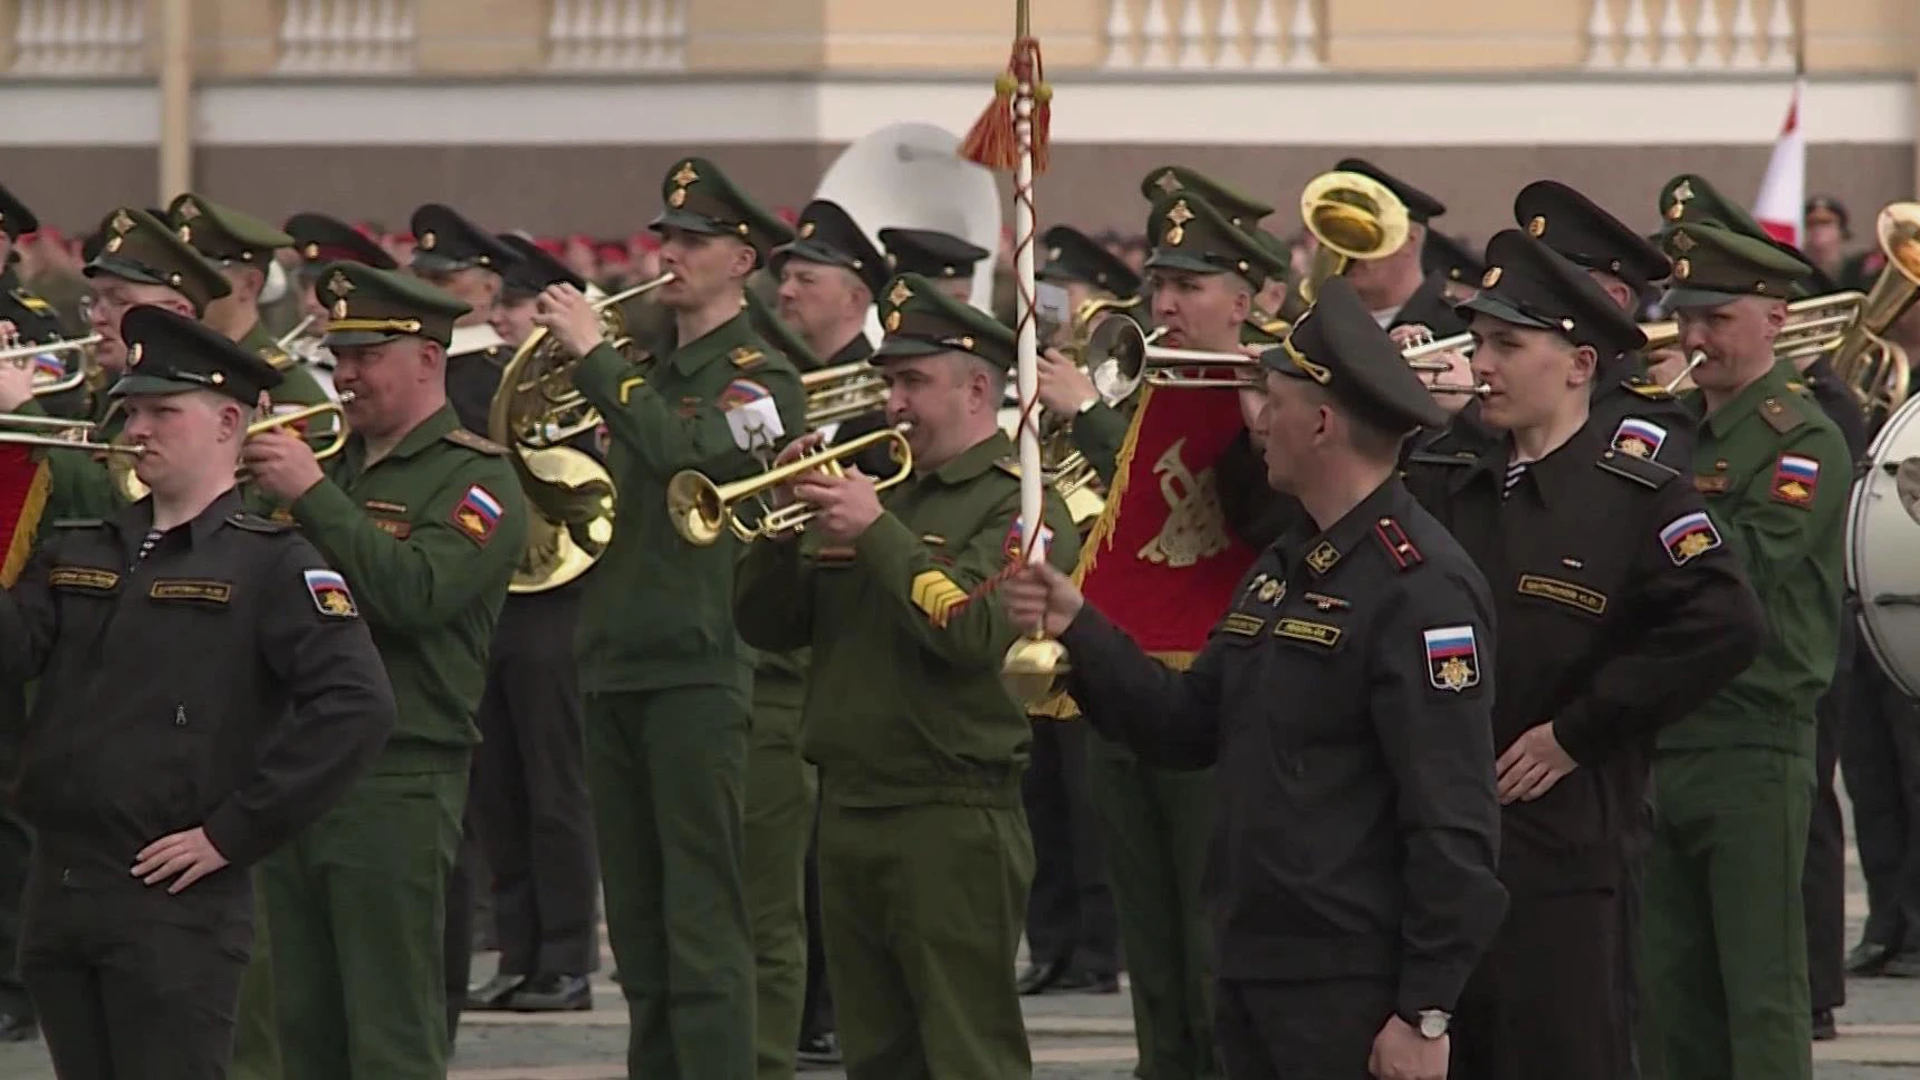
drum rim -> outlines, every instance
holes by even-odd
[[[1849,497],[1844,558],[1845,585],[1857,604],[1854,620],[1861,638],[1886,677],[1908,695],[1920,697],[1920,670],[1911,680],[1896,663],[1890,662],[1888,649],[1881,644],[1870,614],[1873,610],[1861,585],[1861,546],[1869,510],[1873,505],[1873,485],[1879,477],[1893,478],[1885,470],[1883,457],[1894,443],[1920,416],[1920,396],[1907,401],[1890,415],[1868,448],[1865,473],[1853,484]]]

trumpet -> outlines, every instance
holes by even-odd
[[[1260,362],[1245,353],[1174,349],[1153,345],[1163,331],[1146,334],[1132,319],[1118,314],[1105,316],[1090,331],[1084,353],[1085,364],[1095,379],[1110,402],[1126,400],[1144,384],[1187,389],[1220,388],[1247,389],[1260,385]],[[1217,369],[1226,369],[1228,374],[1219,374]]]
[[[878,369],[864,360],[802,373],[801,381],[806,397],[806,421],[810,430],[863,415],[884,407],[888,396],[888,388]]]
[[[0,444],[98,452],[136,457],[145,453],[144,445],[116,442],[101,442],[91,438],[98,430],[98,425],[91,421],[17,414],[0,414]],[[54,432],[58,434],[36,434],[35,431]]]
[[[21,344],[16,341],[0,342],[0,361],[23,366],[30,363],[36,357],[74,351],[81,351],[81,360],[73,372],[54,379],[35,379],[32,392],[34,396],[52,395],[76,389],[85,383],[91,375],[91,350],[102,338],[97,334],[91,334],[81,338],[68,339],[42,344]]]
[[[1439,373],[1451,370],[1452,365],[1444,361],[1427,358],[1446,352],[1456,352],[1470,357],[1476,345],[1471,333],[1464,333],[1434,340],[1430,334],[1423,335],[1424,340],[1415,341],[1402,350],[1403,357],[1413,370]],[[1490,393],[1490,386],[1484,383],[1462,384],[1436,382],[1426,387],[1433,394],[1466,394],[1484,396]]]
[[[246,430],[247,438],[331,413],[338,415],[339,421],[335,425],[330,442],[313,450],[317,460],[324,460],[336,455],[344,449],[347,437],[343,406],[352,400],[353,392],[345,391],[338,402],[325,402],[280,415],[268,417],[250,424]],[[134,473],[131,462],[117,459],[109,463],[110,481],[123,500],[130,503],[145,497],[150,490]],[[244,466],[236,469],[236,480],[243,483],[249,478]]]
[[[719,485],[693,468],[681,471],[669,480],[667,495],[671,521],[678,534],[690,544],[709,547],[729,531],[743,543],[802,531],[818,510],[804,503],[768,508],[756,523],[741,517],[739,508],[750,500],[757,503],[775,489],[814,469],[833,475],[844,475],[843,464],[873,446],[888,443],[896,472],[876,480],[876,488],[883,490],[905,481],[911,474],[913,454],[901,428],[878,430],[840,445],[824,448],[740,480]]]
[[[572,371],[579,358],[566,355],[545,326],[535,328],[504,366],[489,417],[489,430],[507,433],[513,443],[528,449],[544,449],[561,445],[600,426],[601,417],[572,384]],[[625,352],[632,344],[625,318],[618,305],[657,289],[677,279],[671,271],[623,291],[591,301],[593,310],[600,315],[603,333],[616,350]]]

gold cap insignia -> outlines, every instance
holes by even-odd
[[[329,278],[327,284],[327,289],[339,297],[343,298],[355,289],[354,283],[340,270],[336,270]]]
[[[700,178],[690,162],[683,162],[672,178],[672,182],[681,187],[689,187]]]
[[[889,304],[896,308],[900,307],[914,295],[910,287],[903,281],[896,281],[887,297]]]
[[[893,254],[889,252],[886,256],[886,261],[889,269],[897,268],[898,258]]]
[[[198,204],[191,200],[187,200],[182,203],[178,213],[180,218],[189,221],[198,216],[200,211]]]
[[[902,319],[901,313],[897,310],[892,310],[887,315],[885,321],[885,330],[890,333],[897,331],[901,325]]]
[[[809,238],[815,233],[816,229],[815,223],[811,221],[803,221],[800,226],[798,233],[799,238]]]
[[[129,366],[137,366],[143,361],[144,345],[141,343],[135,343],[129,348],[128,357],[128,362]]]
[[[340,298],[335,301],[332,310],[333,317],[337,319],[343,319],[347,317],[349,309],[348,302],[345,298]]]
[[[191,243],[192,237],[192,226],[183,223],[177,229],[178,238],[183,242]]]
[[[1565,331],[1570,333],[1575,329],[1576,325],[1575,319],[1567,318],[1563,318],[1560,322],[1561,328]]]
[[[1690,277],[1691,270],[1690,261],[1684,257],[1674,261],[1672,273],[1675,279],[1684,281]]]
[[[436,246],[437,240],[436,234],[432,231],[425,231],[418,237],[418,246],[424,250],[431,250]]]
[[[1061,259],[1063,255],[1062,248],[1057,246],[1048,248],[1048,260],[1053,261]]]
[[[316,242],[309,242],[303,249],[304,256],[310,260],[318,259],[320,254],[320,245]]]
[[[1676,231],[1672,240],[1672,245],[1677,251],[1686,252],[1693,250],[1697,244],[1690,234],[1683,231]]]
[[[1493,266],[1488,268],[1481,280],[1481,287],[1486,288],[1492,288],[1500,281],[1503,272],[1501,267]]]
[[[1159,175],[1155,183],[1164,193],[1171,194],[1182,190],[1183,185],[1173,171],[1169,170]]]
[[[116,235],[108,239],[103,249],[108,253],[114,253],[120,250],[124,242],[124,236]]]
[[[1543,215],[1534,215],[1527,224],[1527,231],[1529,235],[1538,238],[1544,235],[1548,227],[1547,218]]]
[[[1184,199],[1174,202],[1164,216],[1170,227],[1163,237],[1170,246],[1178,246],[1184,241],[1184,225],[1194,219],[1195,215],[1187,206]]]
[[[686,190],[683,188],[677,188],[668,194],[667,202],[669,206],[674,209],[678,209],[683,206],[686,200]]]
[[[1695,197],[1696,193],[1691,187],[1690,180],[1684,180],[1671,192],[1671,198],[1678,203],[1683,203]]]
[[[1755,286],[1756,292],[1763,295],[1767,293],[1768,289],[1768,284],[1764,281],[1758,281]]]
[[[135,226],[136,222],[124,208],[117,211],[110,224],[110,228],[116,233],[123,234],[131,231]]]

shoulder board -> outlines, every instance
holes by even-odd
[[[292,366],[294,362],[293,356],[275,346],[264,346],[257,350],[257,355],[271,366],[277,370],[283,371]]]
[[[1759,411],[1762,417],[1776,432],[1784,434],[1794,430],[1806,423],[1806,417],[1800,406],[1794,399],[1774,396],[1764,398],[1759,407]]]
[[[736,348],[729,353],[728,359],[737,369],[748,370],[756,367],[764,361],[766,356],[765,352],[757,348],[742,346]]]
[[[235,513],[227,519],[227,523],[246,531],[265,534],[279,534],[293,531],[295,527],[294,523],[278,521],[248,513]]]
[[[23,307],[36,315],[54,315],[54,308],[49,302],[23,288],[17,288],[11,291],[11,296]]]
[[[443,437],[447,442],[491,456],[506,456],[511,452],[504,446],[478,435],[463,427],[456,427]]]
[[[1021,473],[1020,465],[1017,460],[1009,457],[996,460],[994,464],[997,469],[1016,479],[1020,479]]]
[[[71,518],[67,519],[58,519],[52,522],[52,527],[58,529],[75,529],[103,527],[106,523],[105,519],[93,518]]]
[[[1675,400],[1675,395],[1671,393],[1662,385],[1650,382],[1641,382],[1633,380],[1623,380],[1621,384],[1625,389],[1641,397],[1651,400]]]
[[[1413,451],[1407,457],[1407,465],[1432,465],[1458,467],[1466,467],[1474,465],[1478,460],[1477,455],[1465,452],[1457,454],[1445,454],[1426,451]]]
[[[1399,570],[1403,572],[1413,569],[1424,561],[1424,557],[1418,550],[1395,518],[1388,516],[1379,519],[1375,524],[1374,535]]]
[[[1677,471],[1651,458],[1641,457],[1609,449],[1603,453],[1595,463],[1597,468],[1652,489],[1659,489],[1680,475]]]

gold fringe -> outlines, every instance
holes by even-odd
[[[1075,586],[1082,584],[1097,562],[1099,550],[1110,543],[1117,524],[1117,515],[1127,487],[1130,469],[1136,452],[1140,430],[1154,391],[1154,385],[1148,384],[1140,390],[1141,397],[1130,420],[1127,431],[1117,455],[1113,481],[1106,494],[1103,512],[1083,544],[1080,559],[1072,576]]]
[[[1029,716],[1038,719],[1046,719],[1066,722],[1082,718],[1078,705],[1069,694],[1064,693],[1029,709]],[[1175,671],[1184,672],[1190,669],[1198,654],[1190,651],[1148,653],[1150,658]]]
[[[46,461],[42,460],[35,464],[35,474],[23,503],[3,561],[0,561],[0,587],[11,588],[17,581],[29,558],[50,490],[50,468]]]

